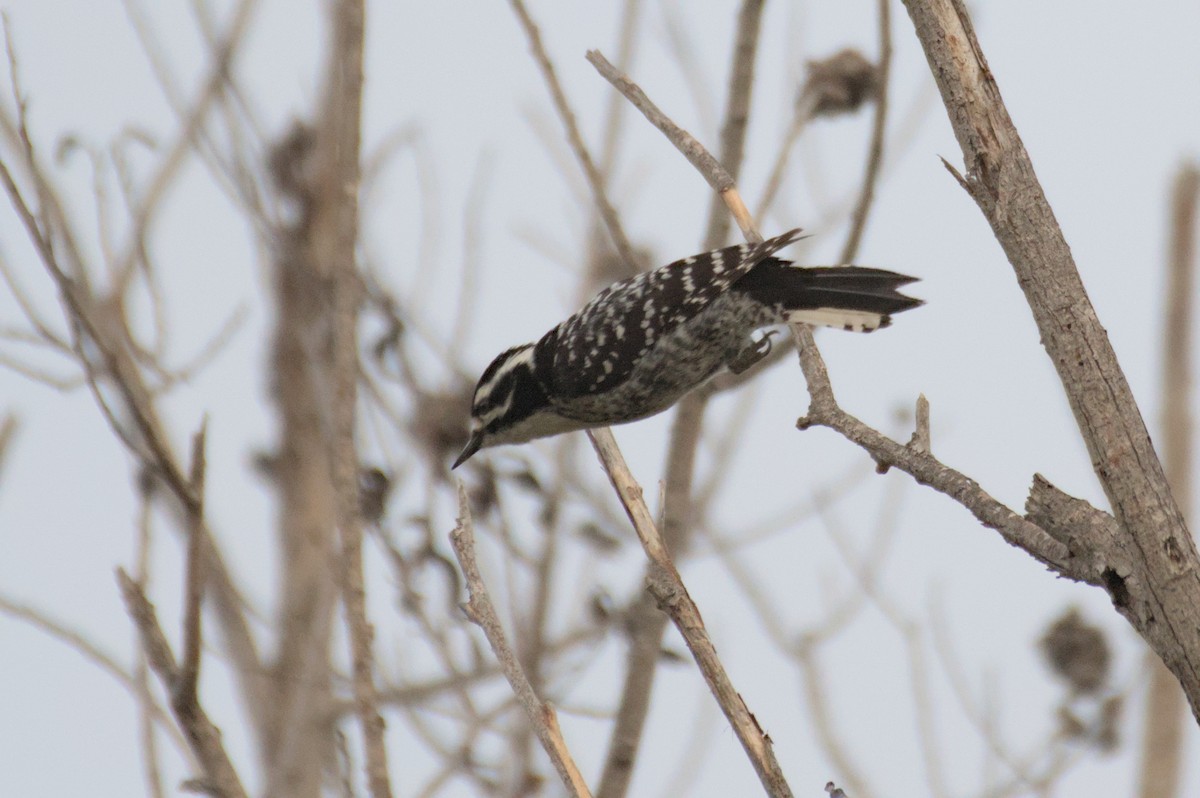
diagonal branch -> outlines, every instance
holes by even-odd
[[[246,794],[223,746],[220,731],[211,721],[200,705],[193,701],[187,704],[172,700],[172,710],[188,741],[190,747],[205,772],[204,783],[198,786],[201,791],[230,798],[245,798]],[[153,605],[147,599],[140,586],[123,571],[119,568],[117,576],[126,607],[141,638],[142,647],[151,666],[168,692],[177,696],[182,674],[156,617]]]
[[[604,178],[597,167],[584,143],[573,112],[562,89],[551,61],[542,44],[539,30],[521,0],[509,0],[529,40],[531,49],[551,93],[555,108],[563,122],[569,143],[584,172],[596,206],[600,213],[618,254],[632,273],[636,273],[638,261],[620,222],[617,212],[607,197]]]
[[[202,638],[201,631],[201,614],[206,567],[204,557],[204,498],[206,474],[206,452],[207,420],[193,438],[189,483],[197,501],[194,511],[189,510],[187,521],[187,545],[186,549],[184,635],[183,660],[180,671],[180,678],[173,700],[186,706],[197,701],[197,684],[199,677]]]
[[[726,203],[746,237],[752,241],[762,240],[750,215],[737,192],[735,179],[725,167],[693,136],[675,123],[649,99],[641,88],[626,75],[617,70],[599,51],[593,50],[587,53],[587,60],[652,123],[656,126],[689,161]]]
[[[1085,291],[1070,250],[1033,169],[1032,162],[1005,107],[962,0],[905,0],[963,153],[966,169],[964,184],[980,208],[1008,258],[1031,309],[1046,351],[1057,371],[1097,475],[1130,546],[1126,549],[1132,561],[1105,571],[1111,575],[1106,586],[1116,605],[1179,679],[1196,716],[1200,718],[1200,616],[1200,557],[1171,491],[1132,393],[1105,331]]]
[[[811,401],[808,413],[796,423],[801,430],[814,426],[824,426],[836,431],[868,451],[882,471],[893,466],[914,477],[917,481],[945,494],[964,506],[985,526],[996,529],[1007,542],[1023,549],[1056,570],[1067,574],[1069,555],[1067,546],[1051,537],[1048,532],[1005,506],[985,492],[974,480],[938,461],[928,450],[928,403],[918,414],[920,421],[917,431],[908,445],[894,441],[843,410],[836,402],[824,362],[813,340],[811,329],[805,325],[793,325],[793,334],[800,353],[800,363],[807,382]]]
[[[653,567],[648,573],[648,589],[675,624],[697,663],[705,680],[746,752],[768,795],[790,797],[792,793],[775,757],[771,741],[732,684],[709,637],[698,608],[692,600],[677,571],[665,544],[644,501],[642,489],[630,472],[609,430],[605,428],[587,433],[624,508]]]
[[[472,519],[465,487],[458,483],[459,515],[457,524],[450,536],[451,543],[466,580],[470,599],[463,607],[469,618],[483,630],[519,703],[525,711],[530,723],[564,784],[575,798],[590,798],[591,794],[570,753],[562,736],[553,707],[539,698],[506,639],[504,632],[479,570],[476,558]]]
[[[595,51],[588,53],[589,62],[676,145],[700,171],[714,189],[704,246],[710,249],[721,246],[728,236],[729,220],[724,203],[750,241],[762,240],[736,188],[736,176],[742,163],[754,76],[754,67],[761,28],[762,0],[744,0],[738,19],[731,64],[726,113],[721,136],[721,160],[712,157],[700,143],[661,112],[638,87]],[[629,614],[630,640],[626,660],[624,685],[598,792],[601,798],[617,798],[627,793],[645,720],[666,622],[649,593],[643,595]],[[671,430],[666,469],[663,528],[668,549],[680,556],[686,551],[695,505],[693,482],[696,458],[708,394],[698,392],[683,399],[677,406]],[[647,578],[653,577],[654,563],[647,565]]]

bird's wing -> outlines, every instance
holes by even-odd
[[[742,244],[688,257],[617,283],[603,290],[579,311],[549,332],[539,344],[539,350],[553,350],[553,374],[543,375],[555,396],[570,397],[602,393],[624,382],[638,361],[654,346],[656,341],[695,315],[765,258],[802,237],[798,228],[758,244]]]

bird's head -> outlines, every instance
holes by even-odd
[[[502,444],[523,442],[540,436],[531,420],[537,414],[548,409],[549,405],[545,392],[535,377],[534,364],[535,345],[531,343],[514,347],[498,355],[484,371],[475,389],[472,405],[469,440],[451,468],[456,468],[481,449]]]

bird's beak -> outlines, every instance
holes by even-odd
[[[460,454],[452,466],[452,470],[455,469],[476,453],[482,446],[484,435],[484,429],[479,429],[472,433],[469,440]]]

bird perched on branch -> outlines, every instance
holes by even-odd
[[[498,355],[483,373],[474,392],[469,440],[454,464],[455,469],[482,448],[524,442],[569,431],[636,421],[663,411],[724,367],[740,374],[770,352],[770,335],[754,341],[751,334],[762,328],[787,323],[807,323],[866,333],[889,325],[891,315],[918,306],[922,301],[902,294],[897,289],[917,279],[889,271],[855,266],[801,268],[772,254],[802,237],[798,228],[758,244],[743,244],[689,257],[611,285],[536,342],[513,347]]]

